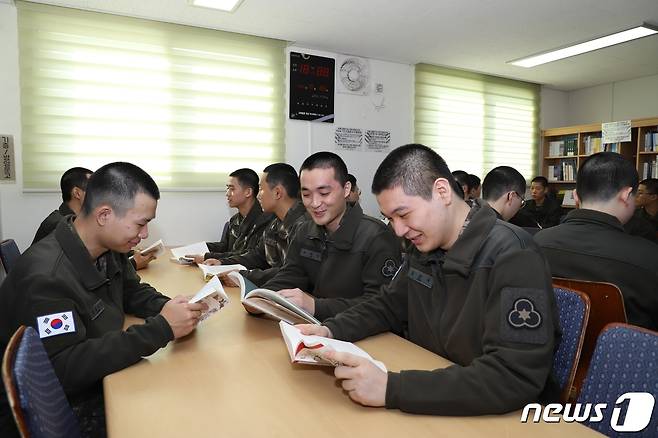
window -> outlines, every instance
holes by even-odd
[[[73,166],[84,166],[93,170],[111,161],[130,161],[142,167],[153,176],[162,189],[206,189],[224,187],[228,173],[240,167],[249,167],[259,172],[268,164],[284,159],[284,106],[285,42],[231,33],[24,2],[18,2],[22,117],[23,172],[25,189],[56,189],[62,172]]]
[[[539,139],[539,85],[428,65],[418,64],[415,70],[415,141],[433,148],[444,158],[451,170],[464,170],[482,177],[491,169],[500,165],[507,165],[515,168],[529,180],[533,177],[536,167]]]

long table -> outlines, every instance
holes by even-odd
[[[240,303],[238,289],[227,289],[231,302],[217,314],[201,323],[191,335],[176,341],[135,365],[106,377],[104,383],[108,436],[113,437],[267,437],[406,436],[419,437],[456,436],[479,437],[526,437],[602,436],[592,430],[578,424],[554,423],[521,424],[519,412],[496,416],[466,417],[443,417],[406,414],[397,410],[364,407],[351,401],[334,377],[332,368],[292,364],[276,322],[248,315]],[[450,362],[391,333],[384,333],[356,343],[393,371],[404,369],[433,369],[448,366]],[[202,272],[194,266],[181,266],[161,257],[139,273],[142,279],[169,296],[195,293],[203,284]],[[141,322],[133,317],[128,324]]]

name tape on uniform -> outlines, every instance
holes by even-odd
[[[45,338],[57,335],[75,332],[75,326],[72,311],[62,312],[37,317],[37,325],[40,338]]]

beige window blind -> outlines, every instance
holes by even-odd
[[[415,69],[415,141],[433,148],[445,159],[451,171],[462,170],[482,177],[491,169],[500,165],[507,165],[515,168],[529,180],[536,170],[539,139],[539,85],[423,64],[418,64]]]
[[[284,102],[285,42],[219,31],[17,1],[18,8],[22,121],[23,176],[25,189],[56,189],[62,172],[73,166],[84,166],[93,170],[110,161],[130,161],[142,167],[153,176],[162,189],[211,189],[225,186],[227,174],[240,167],[251,167],[259,173],[267,164],[284,159]]]

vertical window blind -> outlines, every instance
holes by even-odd
[[[56,189],[62,172],[73,166],[84,166],[93,170],[111,161],[131,161],[148,171],[163,189],[214,189],[224,186],[227,174],[240,167],[249,167],[259,172],[269,163],[284,160],[284,142],[285,42],[219,31],[17,1],[19,25],[19,48],[21,84],[23,177],[25,189]]]
[[[433,148],[444,158],[451,170],[463,170],[482,177],[495,166],[506,165],[516,168],[528,181],[536,171],[539,140],[539,85],[424,64],[418,64],[415,69],[415,141]]]

